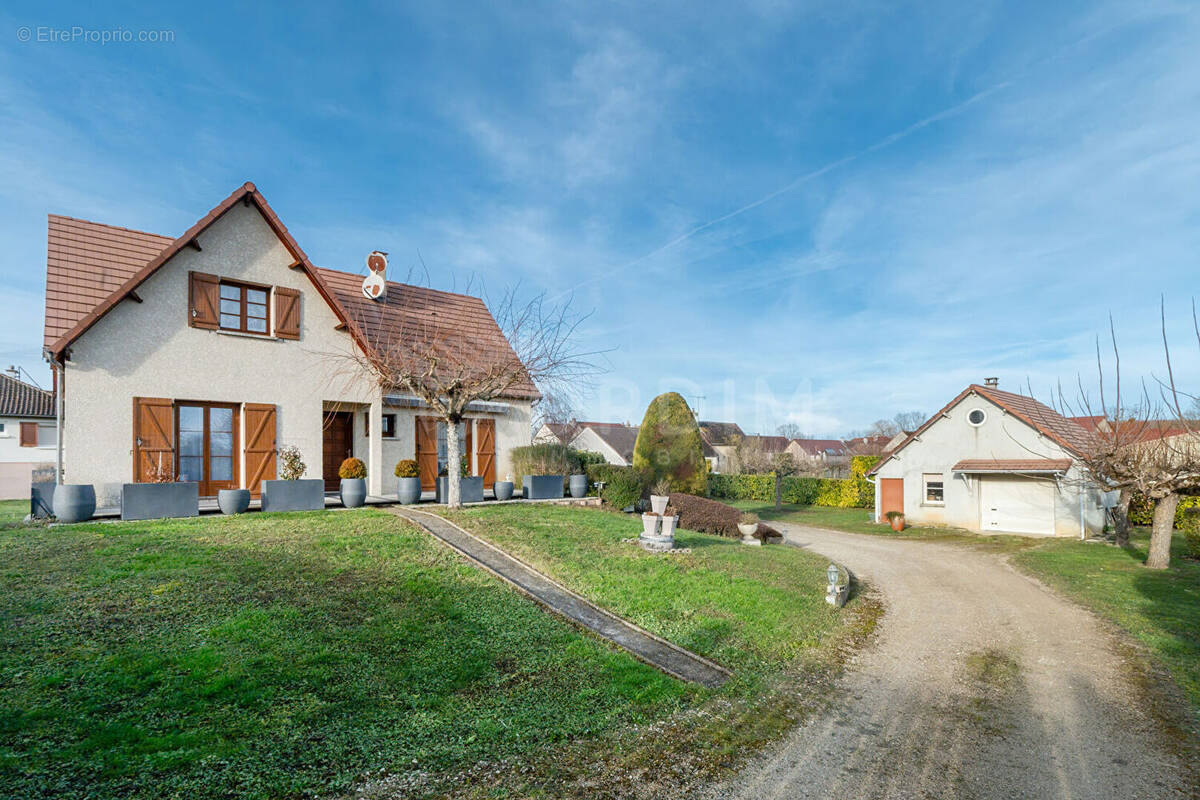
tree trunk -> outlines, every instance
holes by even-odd
[[[1175,515],[1179,500],[1179,494],[1172,493],[1155,501],[1153,516],[1153,522],[1150,545],[1146,566],[1153,569],[1165,569],[1169,567],[1170,559],[1170,549]]]
[[[782,483],[783,477],[779,472],[775,472],[775,508],[777,511],[781,510],[782,496]]]
[[[445,423],[447,427],[447,506],[451,508],[461,508],[461,461],[462,457],[458,435],[458,421],[451,421],[447,419]]]
[[[1132,490],[1125,488],[1120,490],[1118,503],[1113,509],[1113,513],[1116,545],[1124,547],[1129,544],[1130,527],[1129,518],[1129,508],[1132,497]]]

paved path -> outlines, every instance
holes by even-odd
[[[843,563],[883,595],[888,608],[875,643],[846,674],[834,709],[796,730],[781,746],[765,754],[715,794],[721,797],[755,798],[1101,798],[1119,799],[1200,797],[1173,750],[1158,747],[1163,738],[1158,722],[1141,712],[1111,635],[1095,618],[1009,566],[999,557],[967,548],[836,532],[800,526],[778,525],[789,541]]]
[[[593,604],[503,551],[475,536],[440,516],[403,507],[393,507],[386,510],[419,526],[478,565],[496,574],[545,607],[592,631],[623,648],[639,659],[677,678],[714,688],[723,684],[731,673],[715,663],[668,642]]]

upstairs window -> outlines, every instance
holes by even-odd
[[[219,287],[220,308],[219,327],[224,330],[262,335],[268,335],[270,330],[269,309],[269,290],[263,287],[222,281]]]

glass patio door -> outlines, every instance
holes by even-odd
[[[177,406],[177,437],[179,480],[199,482],[199,495],[205,497],[215,496],[220,489],[236,488],[238,484],[236,449],[236,432],[237,410],[235,406],[193,403],[182,403]]]

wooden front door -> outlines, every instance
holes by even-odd
[[[422,489],[426,491],[434,490],[438,470],[437,419],[432,417],[417,416],[415,420],[415,427],[416,459],[418,463]]]
[[[904,512],[903,487],[903,478],[881,478],[879,482],[881,503],[880,508],[881,522],[886,521],[886,514],[890,511]]]
[[[353,414],[349,412],[326,413],[323,441],[323,475],[326,492],[340,491],[340,478],[339,471],[342,461],[353,456]]]
[[[238,473],[238,408],[232,405],[186,402],[176,404],[175,422],[178,481],[198,482],[200,497],[214,497],[220,489],[238,488]]]
[[[475,474],[483,477],[484,488],[493,488],[495,481],[495,421],[491,419],[480,419],[475,422]]]

